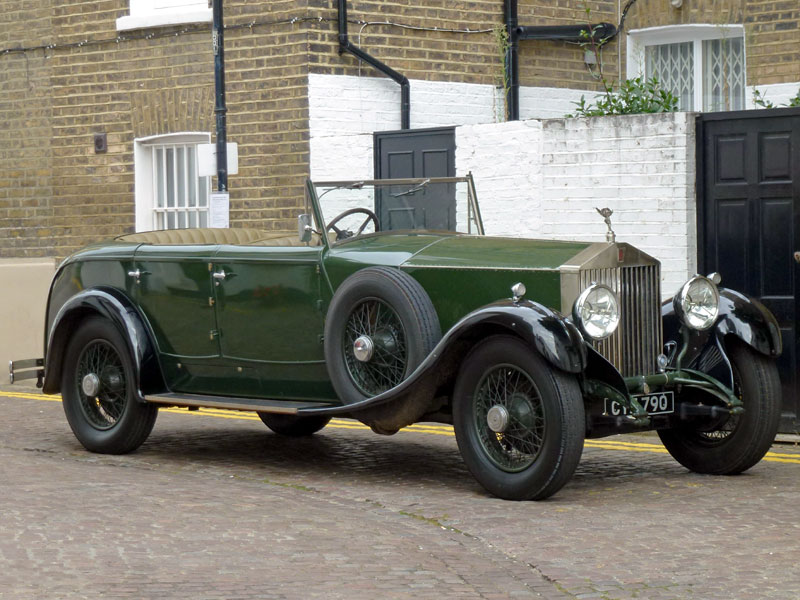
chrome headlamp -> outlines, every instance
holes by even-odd
[[[710,328],[716,320],[719,314],[719,293],[716,285],[708,278],[697,275],[684,284],[673,300],[674,309],[683,324],[692,329],[703,330]]]
[[[593,284],[582,292],[576,301],[573,308],[573,319],[575,323],[579,327],[583,334],[594,340],[600,340],[609,336],[616,330],[620,319],[618,302],[615,293],[608,287],[601,284]]]

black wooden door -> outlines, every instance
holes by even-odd
[[[713,113],[698,117],[698,224],[700,264],[703,272],[718,271],[722,276],[722,285],[755,296],[774,313],[780,325],[783,338],[784,352],[778,363],[784,391],[782,431],[795,431],[800,415],[797,372],[798,342],[797,320],[798,316],[797,285],[800,266],[792,254],[800,248],[800,111],[793,109],[778,109],[727,113]]]
[[[454,127],[444,128],[380,132],[374,133],[374,173],[376,179],[455,177],[455,138]],[[407,186],[401,190],[385,189],[376,191],[376,211],[382,230],[422,229],[456,230],[456,209],[455,186],[439,184],[425,187],[414,193],[407,193]]]

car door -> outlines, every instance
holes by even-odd
[[[323,324],[320,265],[322,247],[233,246],[224,244],[219,249],[213,265],[214,289],[222,358],[240,378],[231,381],[232,387],[230,394],[245,395],[257,394],[270,399],[335,399],[327,376],[322,345]],[[253,388],[257,380],[260,385],[258,392]]]
[[[191,392],[206,392],[208,386],[205,382],[216,377],[215,366],[220,357],[211,273],[212,260],[218,249],[218,245],[157,245],[143,244],[136,249],[134,260],[135,298],[153,333],[167,385],[172,391]]]

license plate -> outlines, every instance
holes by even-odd
[[[655,394],[646,394],[633,396],[646,411],[650,415],[670,414],[674,412],[674,393],[670,391],[666,391]],[[613,416],[624,416],[629,414],[628,409],[616,401],[605,399],[605,414]]]

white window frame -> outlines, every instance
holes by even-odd
[[[646,46],[693,42],[694,80],[693,110],[699,112],[703,110],[703,55],[702,46],[704,41],[721,39],[740,38],[745,42],[743,25],[686,24],[666,26],[632,30],[628,32],[626,48],[627,78],[645,77],[645,50]],[[743,84],[746,90],[746,47],[743,47],[745,80]]]
[[[145,137],[134,140],[134,169],[135,181],[134,186],[135,208],[135,232],[148,231],[155,229],[155,199],[154,186],[155,172],[153,162],[153,147],[159,145],[211,143],[211,135],[207,132],[185,132],[179,133]],[[211,191],[209,177],[209,192]]]
[[[129,5],[130,14],[117,18],[116,25],[118,31],[168,26],[182,24],[212,22],[212,10],[209,6],[209,0],[130,0]]]

